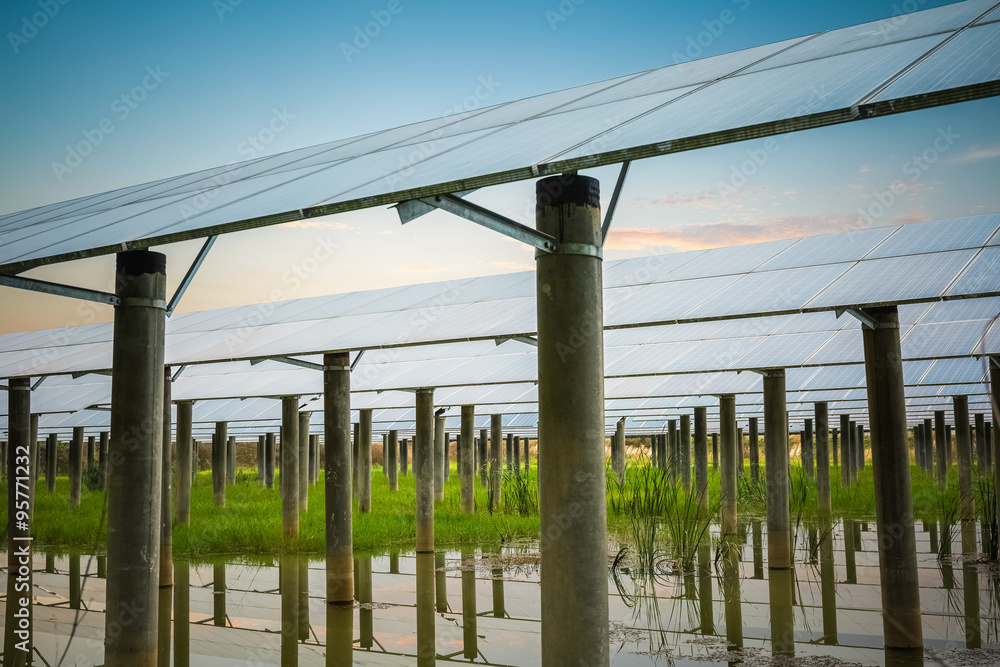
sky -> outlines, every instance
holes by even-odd
[[[704,57],[949,3],[931,0],[848,0],[832,3],[745,0],[675,1],[569,0],[454,2],[379,0],[353,2],[266,2],[259,0],[85,3],[80,0],[6,1],[0,10],[3,95],[0,99],[0,214],[455,113],[700,57]],[[859,224],[890,225],[1000,211],[1000,100],[990,99],[633,162],[605,251],[605,260],[841,231]],[[439,211],[402,227],[392,208],[377,208],[221,236],[182,301],[179,312],[532,269],[534,249]],[[0,287],[0,333],[111,321],[111,307]],[[25,276],[111,291],[113,255],[35,269]],[[530,225],[534,185],[523,182],[479,190],[470,199]],[[154,248],[166,254],[170,294],[202,243],[193,241]],[[605,200],[614,186],[617,166],[585,171],[600,180]],[[745,180],[733,175],[763,150],[767,155]],[[864,219],[864,210],[890,196],[892,201],[881,216]],[[918,158],[936,143],[946,147],[929,163]],[[93,147],[86,157],[72,154],[82,140]]]

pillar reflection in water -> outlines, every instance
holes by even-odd
[[[496,619],[505,617],[504,585],[502,568],[491,568],[493,600],[493,615]]]
[[[838,641],[836,598],[836,576],[832,527],[827,523],[823,528],[820,546],[820,564],[823,634],[823,642],[828,645],[836,645]]]
[[[436,661],[435,656],[436,651],[435,628],[435,596],[434,553],[418,553],[416,555],[416,584],[417,588],[416,603],[417,625],[417,666],[434,665]]]
[[[963,589],[966,648],[977,649],[981,647],[981,637],[980,598],[978,584],[978,575],[975,565],[971,563],[963,563]]]
[[[462,593],[463,657],[467,659],[474,659],[478,654],[477,637],[476,585],[474,552],[468,549],[463,549],[461,553],[462,561]]]
[[[360,634],[360,648],[371,649],[374,643],[373,632],[373,611],[371,606],[373,593],[372,574],[372,556],[361,556],[356,559],[357,570],[355,579],[358,591],[357,600],[362,606],[359,612]]]
[[[715,633],[714,622],[711,547],[707,544],[702,544],[698,549],[697,561],[698,565],[698,575],[700,623],[701,635],[711,635]]]
[[[844,519],[843,523],[846,576],[846,582],[850,584],[857,584],[855,552],[855,545],[854,547],[855,538],[854,521],[849,519]]]
[[[762,536],[762,527],[760,519],[755,519],[751,520],[752,528],[753,559],[754,569],[754,574],[753,578],[761,580],[764,578],[763,553]]]
[[[174,667],[188,667],[190,663],[190,564],[185,561],[174,561],[174,619],[175,623],[174,634]]]
[[[298,576],[299,590],[299,618],[298,622],[299,630],[299,639],[305,641],[309,639],[310,632],[309,609],[308,559],[302,558],[298,562],[299,572]]]
[[[436,608],[439,613],[444,613],[448,612],[447,587],[445,554],[442,550],[435,553],[435,574],[436,596]]]
[[[78,554],[73,554],[69,556],[69,588],[70,608],[77,610],[81,608],[81,556]]]
[[[725,610],[726,636],[730,645],[736,648],[743,648],[743,631],[739,566],[740,562],[740,551],[734,544],[723,544],[722,548],[726,551],[722,557],[722,588]]]
[[[336,667],[353,664],[353,634],[354,608],[353,603],[333,603],[326,605],[326,637],[327,641],[326,652],[326,667]]]
[[[279,585],[281,601],[281,667],[298,667],[298,651],[300,599],[299,567],[295,557],[284,555],[279,558]]]
[[[226,564],[223,562],[213,564],[214,573],[213,586],[213,602],[214,626],[225,627],[226,623]]]
[[[158,667],[171,667],[171,611],[173,586],[161,586],[158,592],[158,628],[157,661]]]
[[[793,594],[793,569],[770,569],[769,574],[769,601],[772,654],[791,655],[795,653],[794,640]]]

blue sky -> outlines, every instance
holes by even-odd
[[[808,3],[718,0],[709,2],[613,2],[598,0],[522,2],[429,2],[394,0],[343,3],[242,0],[142,3],[39,0],[4,3],[0,17],[6,41],[0,49],[5,93],[1,107],[4,155],[0,165],[0,211],[7,212],[226,163],[256,154],[270,154],[434,117],[471,103],[493,104],[668,64],[678,55],[702,57],[948,3],[931,1]],[[606,258],[839,231],[897,181],[906,184],[892,206],[872,224],[893,224],[1000,210],[1000,194],[995,186],[1000,165],[1000,101],[987,100],[779,137],[765,164],[733,193],[719,187],[763,140],[642,161],[633,165]],[[218,242],[180,309],[192,310],[531,268],[532,250],[445,214],[433,214],[402,229],[392,210],[372,209],[313,222],[228,235]],[[74,301],[0,288],[1,332],[111,319],[111,309],[83,309]],[[113,257],[33,270],[28,276],[109,289]],[[477,192],[473,199],[527,222],[533,188],[528,182]],[[199,243],[165,247],[172,285],[180,278]],[[914,179],[913,162],[944,131],[951,139],[947,152]],[[332,257],[302,279],[291,279],[317,248],[333,248]],[[67,147],[89,136],[96,147],[68,170]],[[609,194],[617,170],[604,168],[593,171]],[[280,128],[268,142],[255,144],[249,139],[268,126]],[[381,22],[373,38],[355,38],[371,21]]]

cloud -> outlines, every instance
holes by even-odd
[[[629,228],[611,228],[605,245],[609,248],[619,250],[639,250],[644,248],[667,246],[677,250],[691,250],[754,243],[780,239],[840,232],[857,228],[857,215],[820,214],[803,216],[773,216],[762,220],[745,223],[709,223],[693,224],[673,229]]]
[[[437,267],[420,264],[407,264],[405,265],[401,265],[395,268],[395,272],[412,273],[429,273],[442,272],[447,269],[444,267]]]
[[[508,261],[494,261],[489,263],[497,267],[513,271],[535,270],[535,265],[532,263],[524,263]]]
[[[870,164],[866,164],[864,165],[863,165],[859,168],[858,173],[862,174],[866,174],[872,172],[872,168]]]
[[[765,187],[757,187],[753,188],[738,188],[733,191],[723,192],[719,190],[705,190],[687,193],[670,193],[658,197],[644,198],[640,201],[647,205],[667,207],[684,207],[703,210],[715,210],[720,209],[743,210],[745,201],[770,194],[770,189]]]
[[[976,163],[1000,157],[1000,143],[987,146],[975,145],[958,154],[951,158],[951,162],[959,164],[972,163]]]
[[[349,229],[350,226],[342,222],[332,220],[328,218],[319,217],[310,219],[298,220],[280,224],[281,227],[296,228],[304,229],[307,228],[327,228],[340,230]]]
[[[923,211],[915,211],[894,217],[891,222],[894,225],[901,225],[925,222],[929,221],[929,216]]]

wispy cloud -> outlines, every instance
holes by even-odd
[[[1000,144],[994,144],[986,146],[975,145],[958,154],[951,158],[951,162],[956,164],[975,163],[997,158],[1000,157]]]
[[[422,265],[424,264],[407,264],[405,265],[400,265],[395,268],[395,272],[410,273],[431,273],[442,272],[446,270],[445,267]]]

